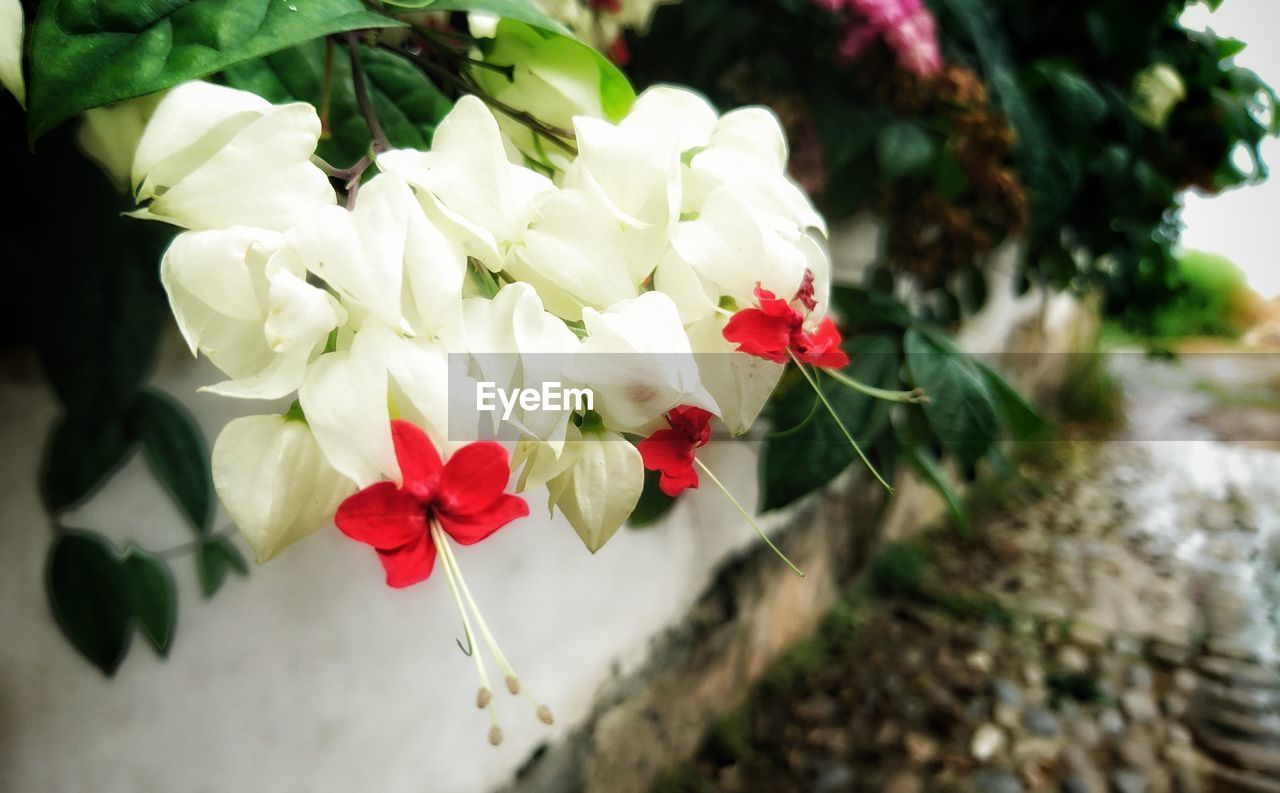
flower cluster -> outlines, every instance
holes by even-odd
[[[436,129],[431,151],[393,150],[376,155],[377,172],[342,202],[327,173],[313,158],[321,127],[314,108],[303,103],[275,106],[252,94],[197,81],[176,88],[158,105],[135,154],[132,182],[141,207],[135,214],[184,226],[162,261],[162,280],[184,338],[227,376],[206,390],[228,397],[267,400],[297,397],[290,414],[231,421],[214,446],[215,485],[224,504],[263,561],[329,520],[340,502],[358,489],[407,480],[391,429],[395,418],[410,422],[447,455],[461,445],[449,436],[450,355],[501,354],[522,362],[518,367],[475,358],[474,373],[505,388],[552,379],[593,389],[593,408],[515,416],[520,433],[513,458],[522,492],[546,486],[551,508],[562,512],[592,552],[600,548],[631,514],[643,486],[645,458],[632,442],[679,425],[680,410],[718,417],[733,434],[750,427],[778,381],[788,355],[821,366],[840,365],[839,338],[825,312],[829,266],[821,217],[785,173],[787,146],[777,118],[759,107],[720,114],[690,91],[664,86],[647,90],[618,124],[585,115],[574,118],[575,157],[551,175],[522,164],[483,101],[465,95]],[[387,567],[392,584],[412,577]]]
[[[934,17],[921,0],[812,0],[819,6],[833,12],[844,12],[848,14],[845,32],[839,47],[840,58],[847,62],[855,60],[876,40],[883,40],[892,50],[902,68],[919,76],[929,76],[938,72],[942,64]]]

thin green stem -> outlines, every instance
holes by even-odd
[[[390,150],[392,147],[386,134],[381,125],[370,96],[360,53],[359,33],[352,31],[346,34],[352,70],[352,82],[358,105],[364,117],[372,139],[373,152],[377,154]]]
[[[789,567],[802,578],[807,577],[773,542],[765,533],[750,514],[703,462],[695,457],[694,462],[699,468],[721,491],[735,507],[772,551]]]
[[[913,390],[907,391],[882,389],[868,385],[851,377],[836,369],[823,369],[826,374],[842,384],[869,396],[882,400],[908,404],[924,404],[929,402],[929,398],[922,389],[918,388]]]
[[[873,475],[891,494],[894,490],[881,475],[863,451],[823,392],[818,382],[798,359],[792,351],[788,352],[797,367],[821,400],[831,416],[856,453]]]

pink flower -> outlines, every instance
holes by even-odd
[[[942,64],[940,49],[937,39],[935,18],[920,0],[812,0],[819,7],[832,12],[847,11],[847,24],[843,38],[838,47],[838,55],[841,61],[848,62],[855,60],[878,38],[884,40],[893,51],[901,67],[919,76],[928,76],[938,73]]]

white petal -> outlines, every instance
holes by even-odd
[[[270,103],[255,94],[201,81],[193,81],[178,86],[170,91],[159,104],[139,143],[134,157],[132,182],[135,190],[146,187],[142,192],[153,193],[155,184],[170,185],[179,181],[230,141],[232,137],[270,109]]]
[[[221,432],[212,450],[212,472],[215,489],[231,517],[254,550],[258,563],[266,562],[286,547],[328,524],[340,503],[357,489],[355,484],[334,471],[327,463],[306,424],[279,416],[251,416],[233,420]]]
[[[383,479],[401,480],[391,438],[388,399],[388,378],[386,362],[379,358],[381,349],[377,333],[358,332],[350,349],[322,355],[312,363],[299,390],[299,400],[317,442],[331,466],[363,488]]]
[[[710,146],[717,149],[730,149],[755,158],[761,166],[780,174],[785,172],[788,155],[786,138],[782,126],[775,113],[767,108],[757,106],[735,109],[720,118],[711,137]]]
[[[198,152],[183,151],[163,163],[159,173],[182,173],[178,178],[162,179],[154,173],[148,175],[138,199],[152,202],[134,215],[168,221],[189,228],[226,228],[237,225],[250,225],[284,232],[324,206],[332,206],[337,199],[326,175],[311,162],[320,134],[320,123],[314,108],[301,102],[272,108],[241,127],[236,117],[223,124],[235,127],[234,134],[210,153],[211,131]],[[161,105],[147,130],[157,126],[169,96]],[[180,169],[168,169],[168,162],[181,161]],[[140,167],[135,157],[135,179]]]
[[[83,114],[77,132],[77,141],[89,158],[97,162],[122,191],[129,191],[134,155],[149,120],[164,94],[158,93],[88,110]]]
[[[0,0],[0,84],[12,94],[25,108],[25,86],[22,65],[23,43],[25,27],[23,9],[20,0]]]
[[[739,435],[751,427],[776,387],[784,371],[785,366],[758,357],[736,352],[736,346],[723,338],[723,329],[728,319],[716,314],[688,327],[688,333],[698,364],[701,381],[715,401],[720,410],[721,419],[732,434]]]
[[[668,141],[680,153],[708,145],[717,121],[715,110],[706,99],[696,92],[672,85],[655,85],[640,94],[628,115],[621,124],[638,134]]]
[[[272,356],[266,365],[253,374],[202,387],[199,390],[230,398],[262,400],[272,400],[286,397],[298,389],[303,382],[311,355],[318,350],[302,348]]]
[[[637,448],[617,434],[608,432],[585,437],[578,441],[569,441],[566,446],[573,447],[574,465],[547,484],[556,505],[565,516],[590,552],[595,553],[614,535],[634,509],[643,488],[644,476],[643,462]]]
[[[345,312],[328,293],[309,284],[293,273],[281,268],[269,276],[268,311],[264,331],[267,343],[273,352],[281,353],[299,350],[311,350],[345,319]]]
[[[584,193],[576,190],[562,190],[548,196],[541,206],[539,216],[525,234],[524,244],[507,263],[507,269],[513,277],[532,284],[538,291],[548,311],[569,320],[580,320],[583,307],[603,308],[635,296],[637,291],[631,277],[623,248],[622,232],[600,205]]]

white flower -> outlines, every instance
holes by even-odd
[[[25,86],[22,66],[23,44],[25,28],[23,9],[20,0],[0,0],[0,83],[25,107]]]
[[[391,418],[406,418],[426,431],[439,448],[448,449],[447,436],[449,372],[446,353],[441,346],[403,337],[379,322],[365,322],[347,348],[322,355],[312,363],[298,392],[300,403],[319,446],[332,466],[363,488],[383,479],[400,480],[400,472],[390,434]]]
[[[362,186],[353,212],[337,206],[322,208],[286,236],[307,267],[339,295],[352,314],[352,328],[360,328],[369,315],[388,327],[426,339],[457,333],[460,322],[460,305],[466,262],[461,243],[446,235],[429,220],[410,189],[396,174],[380,174]]]
[[[177,235],[162,259],[160,277],[179,327],[192,353],[201,352],[232,379],[205,389],[232,397],[267,399],[284,397],[300,385],[308,360],[320,351],[331,331],[345,322],[346,312],[329,294],[307,283],[305,270],[274,231],[244,227],[218,231],[190,231]]]
[[[509,392],[517,387],[540,389],[546,384],[557,383],[567,387],[566,364],[579,348],[579,340],[563,321],[545,310],[536,290],[528,284],[516,282],[504,286],[493,299],[471,297],[462,304],[466,333],[466,350],[472,357],[480,378]],[[558,411],[540,407],[527,411],[518,406],[513,413],[513,423],[521,433],[535,441],[549,443],[557,455],[562,444],[571,412],[568,406]],[[475,399],[466,399],[465,389],[471,383],[464,383],[461,388],[453,384],[457,407],[474,405]],[[491,417],[500,421],[501,414],[494,413]]]
[[[735,345],[724,338],[723,330],[729,318],[717,314],[713,314],[689,326],[687,333],[698,364],[701,383],[714,399],[720,410],[720,416],[728,431],[735,435],[741,434],[751,427],[776,387],[786,366],[759,357],[738,353]]]
[[[611,430],[645,435],[665,425],[663,415],[672,408],[684,404],[699,406],[715,413],[718,406],[700,383],[697,365],[676,308],[668,296],[660,292],[648,292],[601,313],[586,308],[583,318],[587,334],[571,367],[571,377],[593,388],[596,410]]]
[[[167,221],[191,229],[223,229],[242,224],[284,232],[321,207],[335,203],[335,194],[325,174],[311,162],[320,134],[320,121],[313,106],[303,103],[274,106],[254,94],[204,82],[190,82],[172,89],[159,104],[134,154],[132,182],[138,202],[145,205],[134,216]]]
[[[129,190],[135,151],[151,117],[164,94],[158,93],[88,110],[83,114],[77,132],[77,140],[88,157],[98,163],[121,191]]]
[[[619,434],[606,431],[591,431],[581,434],[574,427],[573,434],[579,436],[568,441],[561,457],[569,463],[565,469],[547,483],[551,504],[562,512],[589,551],[594,554],[616,533],[633,511],[643,489],[644,467],[639,451]]]
[[[1133,79],[1133,107],[1136,116],[1143,124],[1154,129],[1161,129],[1177,105],[1186,98],[1187,92],[1185,83],[1178,71],[1168,63],[1158,62],[1146,68]]]
[[[621,229],[605,209],[586,193],[574,190],[559,190],[543,196],[538,208],[538,214],[505,261],[504,270],[513,277],[531,284],[537,289],[548,310],[564,319],[575,321],[582,318],[584,307],[601,309],[636,296],[638,282],[630,273]]]
[[[232,420],[221,432],[212,450],[212,472],[215,489],[235,524],[253,549],[259,563],[266,562],[288,546],[329,523],[339,504],[357,489],[355,484],[339,474],[328,465],[305,422],[280,415],[257,415]]]
[[[494,272],[501,270],[508,247],[521,237],[536,214],[535,198],[556,188],[549,179],[527,168],[513,164],[507,158],[501,133],[492,112],[475,96],[463,96],[435,130],[431,153],[398,149],[378,156],[378,167],[385,172],[397,174],[418,190],[426,206],[456,224],[465,235],[465,250]]]

